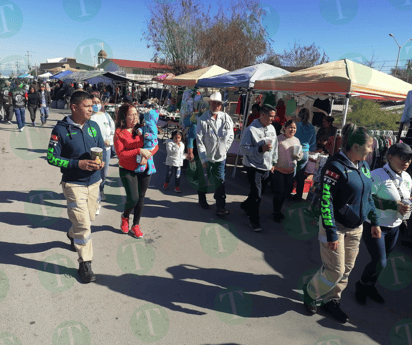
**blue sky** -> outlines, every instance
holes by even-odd
[[[63,57],[74,57],[91,64],[95,52],[91,53],[87,44],[105,41],[105,49],[113,58],[148,61],[152,58],[152,51],[146,48],[146,43],[142,36],[149,14],[146,3],[142,1],[121,0],[117,1],[101,0],[43,0],[39,1],[21,0],[0,0],[0,67],[16,60],[16,56],[24,57],[30,51],[30,61],[36,63],[45,62],[46,58]],[[348,57],[355,61],[363,58],[370,59],[373,53],[379,65],[385,63],[384,72],[395,66],[398,50],[396,43],[389,33],[393,33],[401,46],[412,37],[412,0],[291,0],[287,1],[263,0],[260,5],[267,13],[265,23],[273,40],[272,45],[275,51],[280,52],[293,45],[295,40],[304,45],[316,44],[324,50],[331,60]],[[402,51],[400,65],[406,64],[406,58],[412,59],[412,40]],[[217,2],[207,1],[213,5]]]

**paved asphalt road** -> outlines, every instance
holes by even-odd
[[[393,345],[412,344],[412,251],[399,244],[378,286],[387,302],[380,306],[370,301],[364,306],[359,306],[354,299],[354,286],[369,258],[363,242],[357,262],[342,300],[342,308],[350,317],[352,323],[340,325],[322,312],[313,316],[306,315],[301,298],[301,286],[320,266],[319,246],[316,238],[317,230],[302,213],[306,203],[284,205],[286,218],[281,226],[271,221],[271,194],[266,190],[261,207],[263,233],[253,233],[244,214],[240,212],[239,205],[248,193],[245,173],[240,169],[234,181],[230,176],[232,167],[228,167],[227,187],[229,216],[222,220],[215,217],[214,207],[205,211],[198,206],[196,192],[188,183],[185,171],[182,180],[182,195],[161,188],[165,173],[165,151],[163,143],[155,159],[158,172],[152,177],[141,224],[145,237],[140,241],[119,231],[120,216],[125,196],[118,174],[117,159],[112,159],[106,189],[107,200],[92,227],[94,252],[93,269],[97,276],[97,283],[82,284],[77,274],[77,254],[70,251],[66,233],[69,227],[66,206],[59,183],[61,178],[59,169],[48,165],[45,158],[52,127],[65,111],[53,110],[47,127],[27,127],[22,133],[16,131],[16,125],[0,124],[0,177],[3,182],[0,187],[0,344],[52,345],[125,344],[291,344],[295,345],[378,344]],[[214,204],[210,194],[207,199]]]

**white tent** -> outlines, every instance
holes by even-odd
[[[39,75],[38,74],[38,78],[43,79],[47,79],[53,76],[53,74],[49,72],[46,72],[46,73]]]

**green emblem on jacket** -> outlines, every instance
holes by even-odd
[[[369,178],[371,178],[371,174],[369,170],[364,167],[362,167],[362,171],[365,176]]]
[[[88,130],[88,134],[92,137],[96,137],[97,135],[96,129],[92,127],[89,127]]]

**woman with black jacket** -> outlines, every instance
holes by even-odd
[[[40,101],[40,100],[36,91],[35,90],[34,86],[31,86],[29,90],[28,97],[28,111],[29,111],[32,124],[34,126],[36,125],[35,120],[36,122],[36,114]]]
[[[348,284],[348,277],[354,266],[359,250],[360,241],[362,237],[363,224],[368,217],[371,222],[371,237],[380,239],[381,235],[376,209],[372,196],[372,183],[370,169],[365,159],[372,150],[373,140],[364,127],[358,127],[353,124],[347,124],[342,131],[342,150],[329,159],[322,170],[321,176],[322,186],[320,227],[318,237],[320,244],[320,250],[322,262],[322,267],[307,284],[303,286],[304,298],[304,304],[307,310],[313,314],[317,311],[316,301],[321,300],[323,309],[340,323],[345,323],[350,319],[340,308],[341,294]]]

